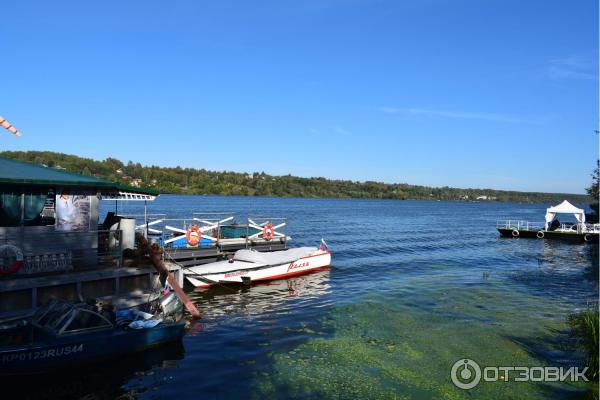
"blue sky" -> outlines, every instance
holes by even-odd
[[[99,159],[109,156],[149,164],[267,173],[432,185],[581,193],[588,184],[598,153],[598,137],[593,132],[598,126],[598,5],[595,0],[569,1],[452,0],[376,1],[347,0],[232,2],[170,1],[136,1],[70,2],[24,1],[3,4],[0,43],[3,50],[1,114],[23,132],[21,139],[0,131],[0,147],[4,150],[53,150]]]

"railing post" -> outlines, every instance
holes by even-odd
[[[148,226],[147,207],[147,201],[144,201],[144,223],[145,227],[144,236],[147,240],[148,237]]]
[[[287,248],[287,242],[288,222],[288,218],[285,218],[284,220],[285,224],[284,237],[284,248]]]
[[[119,234],[119,268],[122,268],[123,266],[123,237],[122,230],[118,230]]]
[[[245,239],[245,247],[247,250],[248,246],[248,242],[249,228],[250,218],[251,217],[247,216],[246,232]]]
[[[216,246],[219,247],[220,245],[220,226],[221,221],[217,219],[217,229]]]

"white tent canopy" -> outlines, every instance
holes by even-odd
[[[558,205],[548,208],[545,216],[546,228],[548,230],[549,223],[553,221],[557,214],[573,214],[579,223],[585,223],[585,211],[582,209],[576,207],[570,203],[566,200]]]

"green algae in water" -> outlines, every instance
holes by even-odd
[[[256,378],[253,398],[277,397],[355,399],[403,399],[426,398],[452,399],[491,398],[530,398],[567,397],[580,398],[591,386],[583,383],[550,384],[530,382],[482,382],[474,389],[466,391],[456,388],[450,380],[450,371],[453,363],[462,358],[472,358],[482,366],[556,366],[542,356],[546,352],[562,351],[551,337],[566,330],[564,317],[570,307],[540,296],[535,296],[489,282],[475,287],[456,289],[457,285],[448,283],[445,276],[445,283],[434,284],[413,279],[408,286],[399,285],[393,296],[376,294],[364,297],[356,304],[334,308],[332,319],[327,320],[334,333],[331,337],[314,337],[289,352],[272,354],[273,370],[268,376],[261,375]],[[537,349],[532,343],[546,348]],[[456,288],[451,291],[441,286]]]

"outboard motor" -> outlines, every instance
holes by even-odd
[[[183,308],[183,304],[179,298],[174,292],[170,292],[170,293],[160,298],[159,302],[161,311],[164,316],[174,315],[181,312]]]

